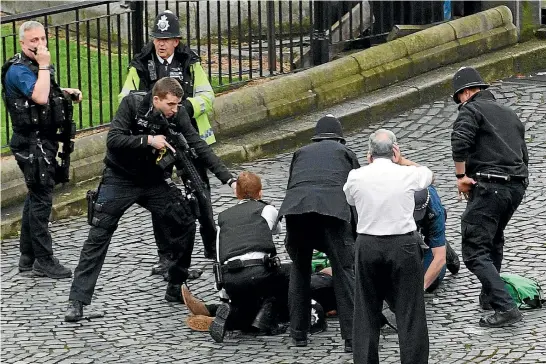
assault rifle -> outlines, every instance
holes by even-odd
[[[55,175],[55,180],[56,184],[69,182],[70,178],[70,155],[74,150],[74,140],[76,132],[76,125],[73,119],[73,108],[72,101],[75,101],[79,99],[79,94],[64,95],[64,98],[61,100],[64,113],[64,117],[61,124],[58,139],[62,144],[62,148],[58,155],[61,160],[61,164],[56,168]]]
[[[170,124],[165,120],[168,126],[164,131],[167,142],[177,151],[173,153],[168,147],[158,158],[157,163],[163,171],[171,166],[175,165],[177,175],[181,178],[187,190],[197,201],[197,206],[195,203],[191,204],[196,218],[200,216],[200,209],[204,210],[201,206],[206,206],[211,204],[207,194],[207,188],[194,165],[192,160],[199,158],[194,149],[190,147],[186,139],[182,133],[174,130],[174,125]]]

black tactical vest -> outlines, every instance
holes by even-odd
[[[220,229],[219,244],[219,258],[222,263],[231,258],[237,256],[252,252],[262,252],[265,254],[276,254],[276,250],[271,231],[267,222],[261,215],[263,210],[267,204],[261,201],[253,200],[248,201],[238,204],[220,213],[218,217],[218,224]]]
[[[22,53],[18,53],[3,65],[1,71],[2,96],[12,120],[13,132],[25,135],[38,131],[47,137],[55,135],[57,130],[62,124],[65,118],[65,106],[66,101],[62,91],[54,79],[54,70],[51,66],[50,75],[50,80],[51,84],[48,104],[42,105],[36,103],[31,99],[24,96],[8,96],[6,92],[5,81],[6,74],[9,68],[15,64],[22,64],[28,67],[31,71],[37,75],[39,70],[37,64]]]

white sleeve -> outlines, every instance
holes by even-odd
[[[415,190],[422,190],[428,187],[432,182],[433,172],[428,168],[424,166],[417,166],[419,167],[415,167],[416,172],[415,175],[415,181],[416,185],[415,186]]]
[[[350,171],[347,180],[343,187],[343,190],[345,194],[348,204],[354,206],[355,204],[354,198],[353,197],[351,193],[351,185],[352,179],[351,177],[352,171]]]
[[[261,215],[267,222],[271,231],[273,235],[280,234],[282,231],[282,224],[280,221],[277,223],[278,214],[278,210],[274,207],[271,205],[266,205],[262,211]]]

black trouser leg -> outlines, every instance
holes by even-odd
[[[428,364],[429,346],[429,341],[425,309],[423,289],[424,285],[424,275],[422,261],[422,253],[419,243],[419,237],[415,234],[410,236],[406,235],[394,238],[391,245],[385,241],[386,247],[386,263],[390,270],[389,278],[392,283],[390,289],[385,293],[388,300],[393,300],[400,346],[401,364]]]
[[[97,226],[91,226],[88,237],[83,246],[78,265],[74,271],[74,279],[72,283],[69,299],[80,301],[87,305],[90,304],[95,287],[106,256],[111,239],[116,229],[120,218],[127,209],[138,199],[140,191],[130,185],[110,184],[105,181],[100,188],[97,203],[102,204],[103,208],[101,212],[95,211],[95,216],[99,221]],[[113,180],[109,183],[116,183],[118,180]]]
[[[355,270],[356,274],[354,306],[353,331],[353,356],[355,364],[379,364],[379,343],[382,311],[384,296],[384,290],[390,282],[388,282],[386,269],[384,262],[382,247],[375,241],[373,237],[358,235],[355,246],[356,246],[355,256],[356,265]]]
[[[30,205],[30,192],[28,192],[25,200],[22,215],[21,229],[20,236],[20,246],[19,244],[21,254],[29,256],[34,258],[34,251],[32,243],[32,235],[30,225],[30,221],[29,217],[30,213],[29,211]]]
[[[479,182],[473,189],[466,209],[462,217],[461,227],[462,231],[462,253],[465,264],[470,271],[475,274],[482,284],[482,290],[489,299],[492,306],[496,311],[507,311],[516,306],[512,299],[504,287],[504,283],[499,274],[502,259],[503,231],[510,218],[521,202],[526,188],[521,184],[517,185],[508,184],[502,185]]]
[[[332,268],[333,284],[336,299],[338,315],[341,329],[341,335],[343,339],[351,339],[353,330],[354,293],[355,289],[354,256],[354,240],[351,231],[351,224],[339,219],[325,216],[322,223],[324,227],[324,251],[327,255],[331,263]]]
[[[28,224],[22,228],[22,233],[21,240],[24,241],[25,249],[27,249],[28,233],[30,233],[30,238],[35,258],[51,256],[53,254],[52,247],[52,239],[50,234],[48,225],[52,207],[53,191],[53,182],[47,185],[41,185],[35,184],[31,185],[27,185],[28,191],[27,200],[23,212],[27,211],[26,217]]]
[[[154,235],[155,241],[157,246],[158,254],[160,258],[169,259],[171,251],[170,250],[170,245],[166,236],[165,235],[165,230],[169,228],[162,220],[158,215],[158,213],[152,213],[151,216],[152,220],[152,224]]]
[[[199,229],[203,244],[205,253],[210,252],[214,252],[216,248],[216,236],[217,234],[211,200],[211,196],[210,187],[207,179],[207,188],[206,193],[209,204],[200,205],[200,215],[198,220],[200,225]]]
[[[292,265],[289,284],[289,305],[291,336],[296,339],[305,339],[309,330],[310,321],[311,291],[310,287],[311,273],[311,265],[314,235],[309,227],[310,220],[308,216],[304,215],[288,215],[286,219],[287,236],[286,237],[286,249],[292,261]]]

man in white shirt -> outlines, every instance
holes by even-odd
[[[380,128],[369,137],[368,165],[350,172],[343,189],[349,204],[356,207],[358,217],[357,230],[358,235],[355,245],[355,273],[356,279],[354,319],[353,324],[353,354],[355,363],[379,364],[379,340],[382,304],[385,299],[392,304],[392,308],[396,314],[402,364],[428,364],[429,343],[423,292],[424,278],[422,262],[421,240],[416,231],[416,226],[413,216],[415,191],[423,189],[430,185],[433,179],[433,174],[428,168],[417,165],[401,156],[395,135],[390,131]]]

